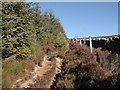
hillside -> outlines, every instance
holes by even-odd
[[[92,55],[89,50],[89,47],[84,45],[81,46],[76,43],[75,43],[71,41],[70,46],[69,52],[68,50],[63,57],[64,58],[63,61],[61,72],[60,74],[56,75],[56,80],[52,86],[51,85],[52,89],[65,88],[71,88],[80,89],[85,88],[83,89],[94,88],[105,88],[110,89],[120,88],[120,83],[119,85],[120,79],[120,59],[120,55],[116,54],[118,55],[112,53],[108,51],[102,51],[99,49],[94,48]]]
[[[11,87],[11,86],[20,76],[21,78],[29,72],[34,69],[34,66],[38,64],[39,65],[42,63],[44,55],[46,55],[48,52],[49,54],[49,48],[46,52],[46,48],[51,47],[53,47],[53,51],[63,51],[63,54],[67,49],[68,51],[68,40],[66,36],[59,20],[53,15],[52,11],[46,12],[42,12],[39,6],[39,3],[34,3],[16,2],[2,2],[2,8],[1,12],[2,20],[2,60],[2,85],[4,88],[7,87]]]
[[[44,88],[57,89],[55,90],[61,89],[65,89],[72,88],[76,89],[99,88],[104,88],[111,89],[120,88],[120,54],[116,52],[114,53],[114,49],[111,50],[112,45],[109,47],[109,45],[103,49],[98,48],[93,48],[93,52],[90,54],[89,45],[84,45],[86,44],[81,45],[77,42],[73,42],[72,40],[68,39],[61,24],[60,20],[55,17],[52,11],[46,12],[42,12],[38,3],[12,2],[8,3],[3,1],[2,6],[2,10],[1,12],[3,24],[2,27],[2,89],[11,88]],[[108,50],[107,49],[108,46],[110,49]],[[115,41],[118,42],[118,40]]]

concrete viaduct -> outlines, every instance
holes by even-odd
[[[120,54],[120,35],[113,35],[111,36],[101,36],[93,37],[79,38],[73,38],[72,41],[75,42],[79,42],[80,45],[84,44],[90,46],[90,51],[92,54],[93,50],[92,52],[92,47],[97,48],[101,48],[101,50],[107,50],[113,52],[111,53],[116,53]]]

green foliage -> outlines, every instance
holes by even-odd
[[[22,70],[22,66],[19,62],[15,60],[13,60],[9,61],[3,62],[3,66],[2,64],[3,69],[4,69],[6,70],[2,70],[8,73],[11,73],[16,75]]]
[[[61,25],[59,20],[55,18],[55,17],[52,12],[53,11],[42,13],[40,10],[39,3],[33,3],[15,2],[16,3],[10,2],[12,3],[3,2],[2,5],[2,19],[3,23],[2,32],[2,58],[4,59],[13,56],[17,59],[32,59],[36,49],[43,45],[49,44],[53,44],[58,50],[65,50],[68,48],[67,45],[68,42],[63,29]]]
[[[51,44],[56,47],[57,50],[62,50],[64,51],[68,49],[67,44],[68,42],[63,29],[61,25],[59,20],[55,18],[55,17],[51,11],[49,12],[42,13],[40,10],[39,3],[34,3],[16,2],[3,2],[2,5],[1,15],[2,17],[2,50],[3,68],[2,72],[3,70],[2,77],[3,75],[2,83],[2,87],[11,87],[11,86],[13,83],[14,82],[13,77],[20,74],[23,68],[22,69],[21,63],[15,60],[20,60],[31,59],[35,58],[37,54],[41,51],[42,46],[44,46],[50,44]],[[39,57],[37,58],[38,62],[42,62],[41,61]]]
[[[29,53],[23,52],[22,50],[27,47],[27,49],[26,51],[29,52],[30,49],[28,47],[30,47],[30,43],[29,38],[31,37],[29,37],[31,33],[28,29],[29,28],[26,28],[28,24],[28,22],[26,22],[25,16],[24,18],[24,14],[27,12],[24,7],[25,7],[25,4],[21,2],[22,3],[3,3],[2,14],[3,25],[2,32],[2,58],[7,58],[11,56],[11,55],[15,55],[16,57],[21,56],[22,60],[25,55],[27,58],[28,54]]]
[[[7,61],[3,62],[2,67],[3,68],[2,73],[2,86],[3,88],[10,87],[11,87],[11,86],[15,80],[15,76],[16,76],[22,73],[23,67],[22,69],[22,64],[19,62],[15,60],[8,60],[10,61],[6,60]]]

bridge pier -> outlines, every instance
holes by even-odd
[[[82,45],[82,41],[80,39],[80,45]]]
[[[92,41],[91,37],[89,37],[90,43],[90,51],[92,54]]]

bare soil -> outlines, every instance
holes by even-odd
[[[56,68],[55,66],[55,71],[53,75],[52,75],[48,84],[47,87],[44,88],[50,88],[50,87],[52,84],[54,80],[54,78],[56,74],[61,72],[60,68],[61,70],[61,59],[59,58],[54,58],[56,59],[54,63],[52,62],[54,61],[48,61],[47,56],[46,54],[43,59],[42,66],[35,65],[33,73],[32,71],[31,74],[29,77],[25,76],[27,79],[28,80],[25,80],[21,78],[17,80],[16,81],[14,85],[13,84],[11,88],[17,88],[15,87],[22,88],[30,88],[30,86],[33,86],[36,82],[38,78],[39,77],[44,78],[44,77],[49,71],[53,69],[53,64],[55,64]],[[41,88],[40,86],[39,88]]]

